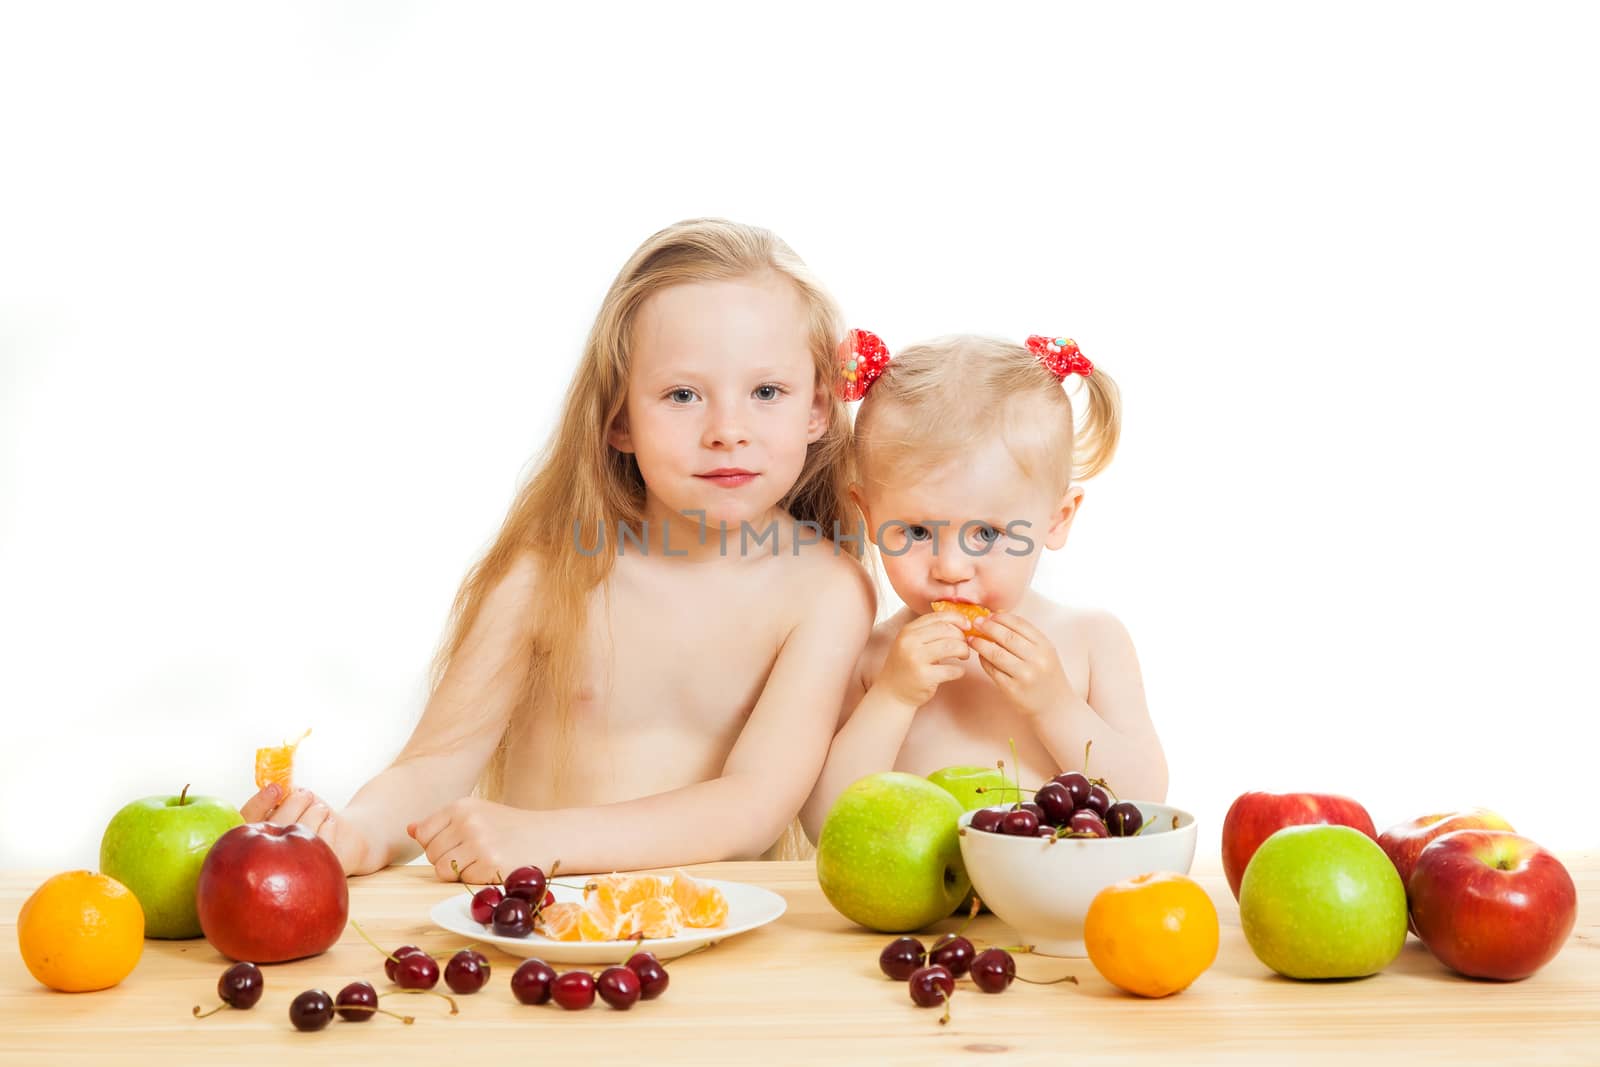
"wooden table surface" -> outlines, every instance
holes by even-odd
[[[790,907],[780,921],[669,965],[670,987],[663,997],[619,1013],[600,1003],[582,1012],[517,1004],[507,987],[516,959],[488,949],[494,973],[483,992],[460,999],[456,1017],[435,997],[398,996],[387,1002],[417,1017],[412,1027],[382,1016],[361,1025],[336,1020],[323,1032],[299,1033],[287,1021],[287,1005],[301,990],[365,979],[386,990],[380,957],[352,931],[323,956],[265,968],[266,993],[254,1010],[193,1019],[193,1004],[214,1005],[216,980],[228,963],[204,941],[149,942],[134,974],[113,990],[74,995],[52,993],[32,980],[16,951],[15,917],[44,873],[0,874],[0,910],[7,947],[0,959],[0,1063],[153,1062],[278,1066],[315,1049],[307,1063],[381,1054],[465,1067],[556,1058],[612,1062],[624,1057],[677,1062],[911,1062],[1082,1063],[1108,1057],[1127,1064],[1453,1063],[1600,1064],[1600,852],[1564,856],[1580,888],[1577,930],[1558,958],[1533,978],[1514,984],[1476,982],[1449,974],[1413,937],[1386,972],[1364,980],[1300,983],[1275,976],[1253,957],[1241,933],[1237,909],[1214,862],[1194,872],[1218,904],[1223,929],[1218,961],[1187,992],[1155,1002],[1124,995],[1105,983],[1088,963],[1019,955],[1019,973],[1040,980],[1075,974],[1080,984],[1015,985],[993,997],[960,982],[948,1026],[876,970],[877,953],[890,937],[857,929],[833,912],[819,892],[811,863],[724,863],[694,869],[698,875],[757,883],[783,894]],[[429,907],[459,889],[436,882],[428,866],[394,868],[351,882],[351,916],[388,948],[411,942],[436,953],[462,947],[461,939],[429,924]],[[984,915],[967,932],[976,942],[1009,943],[1015,936],[995,917]]]

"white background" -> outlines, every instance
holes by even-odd
[[[5,4],[0,19],[0,867],[46,870],[95,865],[100,830],[122,802],[184,786],[242,801],[251,791],[252,750],[312,727],[298,777],[340,803],[391,758],[421,711],[426,667],[457,584],[497,527],[529,458],[546,437],[588,324],[613,273],[644,236],[677,219],[710,213],[773,226],[817,269],[855,322],[898,344],[951,331],[1070,333],[1125,392],[1125,444],[1109,472],[1092,482],[1071,543],[1039,572],[1048,595],[1113,609],[1133,632],[1172,771],[1171,800],[1200,814],[1210,856],[1226,805],[1241,790],[1334,790],[1357,796],[1380,824],[1462,804],[1488,804],[1548,846],[1594,847],[1595,718],[1597,269],[1595,16],[1579,5],[1109,5],[1096,9],[919,4],[914,17],[809,4],[587,10],[377,2],[258,5]]]

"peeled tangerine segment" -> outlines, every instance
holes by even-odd
[[[595,877],[585,887],[583,903],[559,903],[543,909],[537,922],[538,933],[558,941],[599,941],[670,938],[679,934],[685,926],[703,928],[719,926],[727,920],[728,906],[724,895],[718,888],[706,885],[678,870],[669,875],[612,874]]]
[[[278,784],[282,796],[287,796],[292,789],[292,766],[295,750],[311,731],[309,729],[293,742],[277,747],[257,748],[255,756],[255,784],[259,790],[270,784]]]
[[[964,617],[967,623],[966,628],[970,629],[973,622],[980,618],[986,617],[992,614],[992,610],[978,604],[937,600],[931,603],[931,607],[936,611],[948,611],[956,613]]]

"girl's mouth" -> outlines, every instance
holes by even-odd
[[[697,474],[696,477],[720,486],[729,488],[742,486],[759,476],[754,472],[738,468],[722,468]]]

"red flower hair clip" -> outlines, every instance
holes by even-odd
[[[1026,347],[1036,355],[1044,366],[1059,379],[1064,380],[1068,375],[1076,373],[1089,378],[1093,369],[1091,362],[1083,356],[1076,342],[1069,338],[1032,335],[1027,338]]]
[[[846,401],[857,401],[862,399],[872,384],[882,373],[891,358],[888,349],[879,337],[867,330],[853,329],[846,333],[838,347],[837,394]]]

